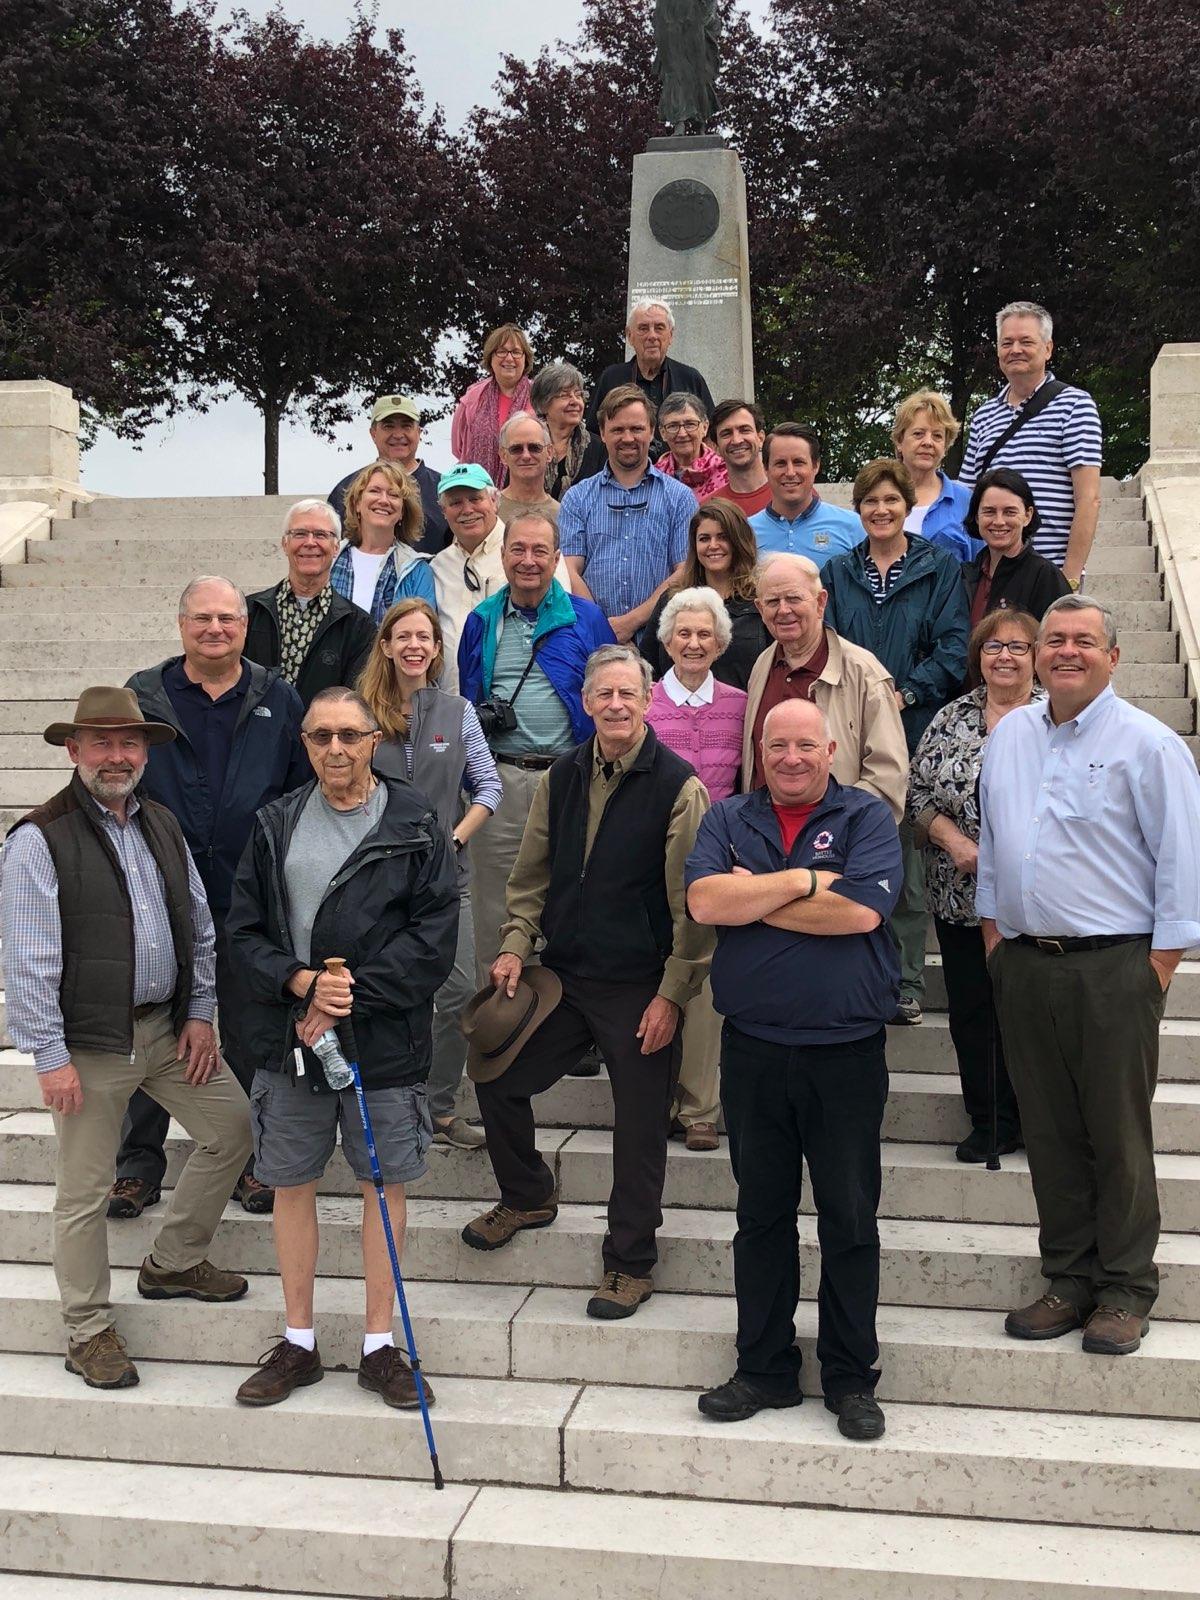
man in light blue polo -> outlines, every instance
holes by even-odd
[[[821,448],[818,436],[812,428],[793,422],[781,423],[766,436],[763,454],[772,499],[767,507],[750,518],[760,557],[770,553],[786,553],[805,556],[820,568],[832,556],[854,548],[863,541],[863,528],[858,515],[824,501],[813,486],[821,465]]]
[[[598,605],[608,620],[618,643],[632,642],[648,620],[656,602],[687,556],[690,522],[697,509],[691,489],[649,464],[657,410],[639,386],[628,384],[610,390],[597,409],[601,436],[609,458],[602,471],[566,490],[558,516],[562,554],[571,573],[573,592]]]

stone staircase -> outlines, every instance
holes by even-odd
[[[819,1402],[722,1428],[699,1417],[694,1394],[730,1373],[735,1310],[730,1297],[734,1191],[726,1157],[670,1149],[656,1296],[629,1322],[596,1324],[583,1315],[586,1288],[598,1280],[611,1147],[607,1082],[568,1079],[539,1101],[540,1141],[558,1176],[563,1204],[556,1226],[489,1256],[466,1250],[457,1230],[495,1192],[487,1157],[437,1147],[411,1201],[405,1262],[418,1341],[439,1396],[433,1418],[448,1489],[432,1490],[419,1419],[388,1411],[353,1383],[361,1321],[356,1191],[339,1154],[323,1185],[318,1329],[329,1377],[273,1411],[245,1412],[232,1401],[236,1384],[283,1324],[268,1220],[228,1210],[213,1257],[252,1274],[249,1296],[231,1307],[140,1301],[133,1282],[159,1213],[109,1228],[119,1323],[144,1374],[140,1388],[108,1395],[66,1375],[49,1247],[55,1139],[27,1059],[0,1049],[0,1452],[0,1587],[6,1600],[182,1600],[230,1590],[277,1600],[330,1596],[504,1600],[704,1600],[723,1592],[744,1600],[1107,1600],[1200,1595],[1200,1092],[1200,962],[1184,962],[1169,995],[1155,1123],[1163,1217],[1163,1298],[1142,1351],[1120,1361],[1082,1355],[1077,1337],[1029,1346],[1004,1337],[1000,1311],[1038,1292],[1036,1222],[1024,1158],[1005,1158],[1000,1174],[956,1164],[950,1146],[964,1131],[937,957],[930,955],[927,1023],[890,1034],[892,1087],[885,1125],[880,1334],[888,1433],[877,1446],[844,1442]],[[117,680],[174,648],[173,609],[187,577],[216,569],[259,587],[283,569],[276,542],[284,503],[99,501],[0,578],[0,825],[60,783],[61,754],[40,743],[40,728],[99,676]],[[1122,691],[1189,735],[1194,715],[1137,494],[1109,483],[1090,586],[1118,608]],[[797,1316],[807,1392],[814,1392],[816,1244],[807,1202],[800,1226],[805,1300]],[[187,1141],[172,1128],[167,1184],[174,1183]]]

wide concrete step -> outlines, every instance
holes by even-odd
[[[1192,1540],[1178,1534],[1077,1528],[806,1508],[712,1503],[700,1518],[692,1500],[449,1484],[441,1495],[426,1485],[327,1476],[298,1493],[294,1474],[113,1463],[92,1490],[92,1463],[0,1457],[0,1504],[13,1564],[53,1572],[90,1573],[100,1561],[120,1579],[206,1582],[213,1570],[237,1570],[248,1587],[288,1581],[297,1572],[313,1593],[466,1600],[561,1600],[564,1595],[622,1596],[624,1600],[661,1600],[665,1572],[677,1600],[705,1600],[717,1593],[776,1600],[808,1595],[830,1600],[887,1600],[904,1595],[949,1600],[968,1594],[981,1600],[1116,1600],[1132,1581],[1145,1600],[1200,1594]]]
[[[151,571],[174,571],[184,566],[196,571],[195,561],[201,559],[214,564],[212,570],[223,570],[225,563],[259,561],[280,566],[282,559],[279,537],[249,531],[243,534],[234,529],[181,543],[160,541],[154,537],[131,539],[70,533],[30,544],[27,551],[28,565],[54,564],[81,567],[97,563],[107,572],[134,560]],[[1152,570],[1134,567],[1128,570]]]
[[[4,1571],[3,1576],[5,1600],[206,1600],[219,1595],[228,1600],[242,1591],[179,1584],[140,1583],[134,1591],[127,1582],[103,1579],[69,1577],[57,1574],[52,1576]],[[303,1594],[293,1591],[286,1594],[276,1590],[255,1590],[253,1600],[318,1600],[312,1593]]]
[[[311,494],[292,496],[288,495],[206,496],[199,497],[117,496],[98,496],[88,503],[76,506],[74,520],[81,524],[99,525],[107,521],[120,521],[132,517],[161,517],[182,519],[223,521],[241,518],[263,521],[273,518],[281,528],[286,511],[300,498],[324,498],[322,491],[313,488]],[[1128,497],[1120,495],[1112,497],[1124,504]]]
[[[450,1538],[475,1497],[474,1488],[450,1483],[440,1494],[429,1484],[328,1474],[311,1481],[289,1472],[245,1471],[109,1462],[100,1471],[92,1461],[0,1456],[0,1521],[5,1526],[4,1561],[14,1568],[83,1575],[101,1571],[114,1578],[220,1585],[233,1579],[247,1588],[289,1588],[327,1595],[442,1597],[448,1593],[446,1574]]]
[[[1157,569],[1156,552],[1148,543],[1110,543],[1097,539],[1088,560],[1087,569],[1090,589],[1093,579],[1134,574],[1154,573]],[[47,548],[53,548],[55,540]]]
[[[824,1407],[812,1403],[725,1428],[701,1417],[691,1391],[439,1378],[434,1415],[439,1459],[450,1480],[671,1496],[685,1486],[697,1499],[1067,1523],[1176,1532],[1200,1531],[1200,1441],[1193,1423],[1160,1419],[1087,1417],[901,1404],[889,1406],[885,1438],[868,1451],[841,1438]],[[424,1479],[429,1472],[427,1449],[419,1415],[389,1412],[348,1373],[333,1372],[280,1407],[251,1413],[234,1402],[235,1375],[226,1367],[167,1362],[144,1363],[138,1388],[119,1393],[85,1390],[57,1356],[0,1355],[0,1428],[6,1437],[30,1440],[37,1455],[208,1467],[217,1453],[224,1468],[254,1470],[286,1461],[291,1472]]]
[[[0,643],[0,672],[25,669],[38,681],[43,670],[75,673],[83,681],[98,681],[97,675],[107,674],[109,679],[125,681],[134,671],[180,653],[179,639],[168,634],[164,620],[160,620],[157,638],[144,641],[113,636],[98,640],[78,640],[70,638],[31,641],[3,639]]]
[[[409,1287],[409,1300],[420,1357],[435,1383],[438,1375],[698,1389],[724,1382],[733,1370],[736,1310],[732,1296],[657,1293],[628,1320],[605,1324],[586,1316],[586,1289],[415,1281]],[[880,1399],[927,1405],[987,1405],[1005,1409],[1200,1419],[1200,1324],[1156,1320],[1137,1354],[1117,1359],[1084,1355],[1077,1334],[1038,1344],[1006,1337],[1001,1314],[993,1310],[880,1305],[878,1316],[881,1372]],[[192,1362],[201,1350],[207,1362],[248,1370],[281,1335],[284,1309],[277,1280],[253,1278],[248,1296],[229,1305],[147,1301],[136,1295],[136,1272],[116,1267],[112,1274],[113,1315],[134,1359]],[[44,1264],[0,1263],[0,1350],[42,1355],[64,1347],[58,1292],[52,1269]],[[352,1279],[317,1277],[314,1322],[325,1364],[357,1367],[361,1349],[362,1285]],[[796,1310],[804,1393],[819,1393],[815,1302],[803,1301]]]
[[[148,553],[129,548],[119,556],[96,561],[48,555],[57,545],[53,542],[29,547],[31,559],[23,564],[4,563],[0,570],[0,582],[4,587],[79,591],[113,587],[131,588],[145,585],[175,587],[176,597],[193,577],[206,572],[218,572],[247,591],[259,589],[280,578],[278,550],[257,557],[241,552],[233,559],[222,561],[208,548],[192,557],[189,547],[180,546],[178,555],[158,550]],[[1147,594],[1145,598],[1158,598],[1158,594]]]
[[[1094,578],[1090,577],[1086,588],[1092,596],[1107,605],[1161,601],[1163,597],[1163,579],[1161,573],[1152,571],[1129,575],[1116,575],[1099,572]]]

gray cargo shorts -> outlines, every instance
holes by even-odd
[[[259,1069],[255,1072],[250,1094],[256,1177],[268,1187],[298,1187],[320,1179],[334,1150],[339,1129],[344,1155],[359,1182],[373,1181],[355,1090],[316,1094],[284,1073]],[[425,1084],[366,1090],[366,1099],[384,1184],[408,1184],[422,1177],[427,1171],[425,1157],[434,1136]]]

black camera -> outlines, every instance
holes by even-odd
[[[481,701],[476,708],[478,717],[485,737],[490,739],[493,735],[514,731],[517,726],[515,708],[511,702],[496,694]]]

